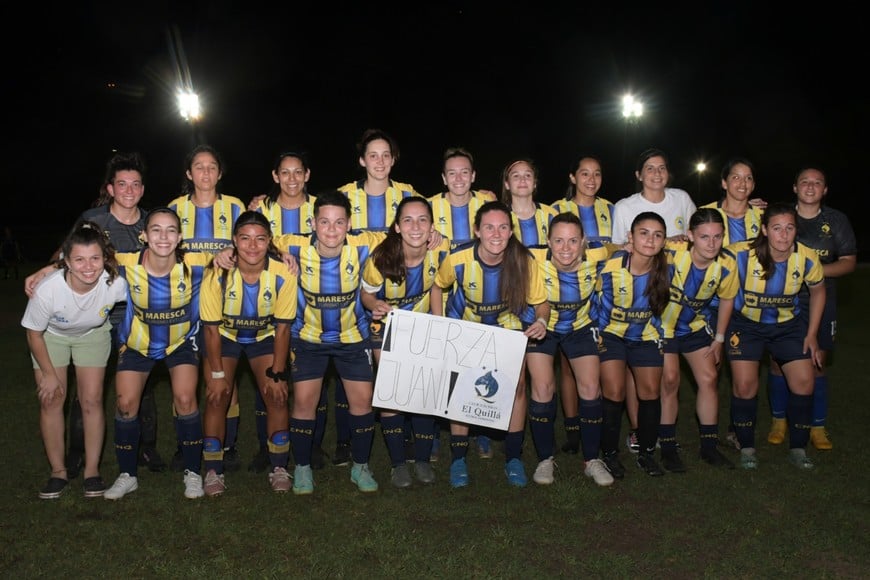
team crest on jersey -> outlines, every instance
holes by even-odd
[[[273,293],[272,295],[271,289],[267,287],[264,291],[263,293],[263,297],[266,302],[270,302],[272,299]]]
[[[353,274],[355,270],[355,266],[352,262],[348,262],[345,266],[345,271],[348,275],[352,275]]]
[[[609,222],[609,217],[606,212],[604,212],[599,215],[599,220],[603,223],[605,224]]]
[[[177,292],[180,294],[184,294],[187,288],[187,284],[185,283],[184,279],[181,279],[178,284],[176,288]]]

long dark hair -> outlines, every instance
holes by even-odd
[[[273,166],[273,170],[276,175],[280,174],[281,165],[284,159],[289,157],[298,159],[304,171],[308,172],[309,168],[306,152],[287,151],[279,153]],[[271,188],[264,201],[266,206],[270,208],[273,204],[277,203],[277,200],[281,192],[280,183],[273,183]],[[307,183],[303,183],[303,195],[308,195]]]
[[[656,316],[661,316],[670,299],[670,284],[671,280],[666,254],[661,250],[657,255],[653,256],[650,281],[645,290],[644,294],[648,297],[651,311]],[[664,220],[657,212],[640,212],[631,223],[631,230],[633,234],[635,228],[640,222],[650,220],[658,222],[666,232],[666,224]]]
[[[763,274],[762,279],[766,280],[775,272],[775,262],[770,252],[768,238],[764,231],[767,227],[771,218],[781,215],[791,215],[794,223],[797,224],[797,211],[793,205],[786,202],[777,202],[769,205],[764,211],[761,221],[763,228],[757,237],[751,240],[750,247],[755,251],[757,259],[763,270]]]
[[[179,233],[182,231],[181,226],[181,221],[177,213],[167,206],[162,206],[150,210],[147,216],[144,229],[147,232],[149,226],[153,219],[159,214],[167,214],[172,216],[177,223]],[[179,237],[179,242],[175,249],[175,257],[177,263],[184,263],[184,259],[185,251],[182,247],[182,239]],[[185,264],[185,272],[187,275],[187,267]]]
[[[519,316],[528,305],[527,298],[529,291],[529,276],[533,263],[534,258],[530,251],[512,234],[509,238],[501,265],[502,271],[499,280],[499,295],[506,304],[511,312]],[[511,211],[507,205],[500,201],[491,201],[482,205],[476,213],[474,223],[475,229],[479,231],[483,215],[492,211],[500,211],[507,215],[512,231],[514,223]],[[480,244],[479,240],[475,243]]]
[[[415,196],[405,197],[398,205],[393,222],[387,233],[386,237],[372,252],[370,256],[376,268],[382,273],[385,278],[397,283],[402,283],[407,275],[404,256],[402,235],[396,229],[400,222],[403,210],[408,204],[417,203],[424,205],[429,216],[430,224],[434,220],[430,203],[424,198]]]

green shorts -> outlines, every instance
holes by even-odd
[[[111,349],[111,339],[110,334],[111,326],[109,322],[80,337],[65,337],[45,332],[43,335],[52,364],[56,367],[62,367],[69,366],[71,360],[75,367],[106,367]],[[39,365],[31,354],[33,369],[39,369]]]

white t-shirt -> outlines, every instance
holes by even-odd
[[[671,188],[665,188],[665,198],[660,203],[653,203],[643,197],[641,193],[637,193],[616,202],[614,207],[612,237],[613,243],[620,244],[627,242],[627,236],[631,228],[631,224],[635,217],[641,213],[649,211],[657,213],[665,220],[667,237],[685,234],[688,230],[689,219],[697,208],[687,192],[681,189]]]
[[[80,337],[107,323],[109,313],[117,302],[127,300],[128,286],[125,278],[117,277],[110,286],[106,283],[110,275],[104,271],[95,287],[85,294],[76,294],[65,280],[65,271],[61,269],[47,275],[37,287],[25,310],[21,323],[25,328],[67,337]]]

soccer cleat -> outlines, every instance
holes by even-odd
[[[205,477],[203,488],[205,495],[211,497],[215,497],[220,495],[226,491],[226,486],[223,474],[218,474],[214,469],[208,471]]]
[[[410,470],[407,463],[403,463],[391,469],[391,484],[395,487],[401,489],[408,488],[413,484]]]
[[[805,449],[799,448],[792,448],[789,452],[789,462],[800,470],[809,471],[813,470],[815,466],[813,461],[806,455]]]
[[[428,484],[434,483],[436,478],[434,470],[429,462],[421,461],[416,461],[414,465],[414,472],[416,477],[421,483]]]
[[[747,448],[745,449],[741,449],[740,462],[740,468],[747,470],[753,470],[757,469],[759,463],[754,448]]]
[[[539,462],[533,474],[533,481],[540,485],[549,485],[555,482],[554,476],[555,462],[553,457],[550,457]]]
[[[84,495],[85,498],[102,497],[107,489],[102,477],[98,476],[86,478],[83,483]]]
[[[685,465],[680,456],[679,452],[676,448],[672,450],[661,450],[661,466],[667,471],[673,473],[685,473],[687,470]]]
[[[476,439],[479,457],[483,459],[489,459],[493,457],[492,443],[490,438],[488,436],[480,435]]]
[[[183,480],[185,488],[184,495],[186,499],[197,499],[203,497],[204,493],[203,480],[199,474],[189,470],[185,470]]]
[[[591,478],[598,486],[608,486],[612,485],[614,481],[614,477],[601,459],[593,459],[585,463],[584,474],[585,476]]]
[[[351,446],[349,442],[338,442],[332,459],[333,466],[345,466],[350,464],[352,459],[351,452]]]
[[[269,475],[268,478],[272,491],[280,493],[285,493],[291,489],[291,476],[284,467],[275,467]]]
[[[224,471],[227,472],[235,472],[241,470],[241,460],[237,448],[233,446],[224,449],[223,461]]]
[[[310,461],[310,465],[312,469],[316,470],[320,470],[324,468],[326,461],[328,457],[321,447],[317,445],[312,447]]]
[[[735,467],[733,463],[723,455],[715,447],[710,449],[701,449],[700,454],[700,458],[711,466],[718,467],[722,467],[728,469],[734,469]]]
[[[450,468],[450,484],[452,488],[460,488],[468,486],[469,482],[469,477],[465,458],[460,458],[452,461]]]
[[[313,473],[310,465],[297,465],[294,470],[292,491],[296,495],[309,495],[313,493],[314,489]]]
[[[626,446],[628,450],[632,453],[639,453],[640,447],[637,435],[637,430],[631,429],[629,433],[626,438]]]
[[[373,476],[370,470],[368,463],[359,464],[354,462],[351,472],[350,478],[352,482],[356,484],[359,490],[364,493],[370,493],[378,491],[378,485]]]
[[[771,427],[767,439],[770,444],[777,445],[782,444],[785,440],[787,428],[787,420],[784,418],[779,418],[773,417]]]
[[[505,465],[505,474],[510,485],[514,487],[525,487],[527,484],[527,478],[524,466],[520,459],[516,458],[509,460]]]
[[[580,447],[580,442],[576,441],[568,440],[561,446],[561,451],[565,453],[575,455],[579,453]]]
[[[264,473],[271,465],[267,446],[260,446],[257,452],[251,461],[248,466],[248,471],[255,473]]]
[[[51,477],[39,493],[39,499],[56,499],[60,497],[67,488],[69,483],[67,479]]]
[[[617,451],[612,451],[603,455],[603,462],[608,470],[615,479],[623,479],[625,475],[625,468],[619,458]]]
[[[656,461],[652,452],[639,452],[636,461],[637,466],[641,468],[646,474],[654,477],[663,476],[664,472]]]
[[[167,465],[154,447],[144,447],[140,449],[137,465],[147,467],[152,472],[162,472],[167,469]]]
[[[833,447],[832,443],[829,438],[824,426],[817,426],[815,427],[811,427],[810,434],[810,439],[814,447],[818,450],[831,450]]]
[[[121,473],[111,487],[104,492],[103,497],[108,500],[118,500],[138,489],[138,478],[127,473]]]

